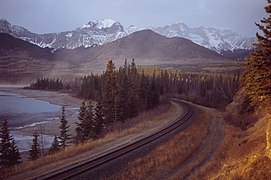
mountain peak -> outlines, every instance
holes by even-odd
[[[4,22],[8,22],[9,23],[5,18],[0,18],[0,21]]]
[[[94,28],[103,29],[112,27],[115,23],[119,23],[117,21],[110,19],[103,19],[101,20],[89,21],[88,23],[81,26],[80,29],[87,28],[92,28],[90,27]]]
[[[117,23],[117,21],[110,19],[101,19],[103,20],[98,21],[100,20],[95,21],[97,22],[96,26],[98,29],[109,28],[113,26],[113,24]]]

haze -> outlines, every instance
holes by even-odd
[[[193,27],[203,26],[208,27],[214,27],[224,29],[229,29],[246,36],[254,36],[258,30],[253,22],[259,22],[266,15],[263,9],[267,2],[266,0],[178,0],[101,0],[48,0],[44,1],[30,0],[6,0],[0,2],[0,18],[6,18],[11,24],[20,25],[28,29],[33,32],[37,33],[58,32],[68,30],[72,30],[92,20],[109,18],[118,21],[124,25],[136,25],[140,27],[161,26],[178,22],[181,22]]]

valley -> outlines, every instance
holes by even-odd
[[[23,1],[0,2],[0,179],[168,179],[269,179],[271,170],[271,81],[270,18],[262,18],[263,4],[258,1],[223,1],[215,2],[208,0],[202,2],[185,0],[165,2],[159,1],[105,1],[63,1]],[[271,1],[267,0],[264,10],[270,17],[271,11]],[[258,32],[251,27],[254,21]],[[105,16],[120,19],[114,20]]]

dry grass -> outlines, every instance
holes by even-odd
[[[139,158],[129,163],[129,168],[124,171],[110,177],[108,179],[145,179],[148,177],[154,178],[153,179],[161,177],[161,175],[165,174],[173,168],[191,156],[198,148],[203,140],[206,136],[208,132],[208,122],[204,116],[202,112],[199,113],[198,121],[189,127],[185,130],[181,132],[168,142],[158,147],[151,152],[147,155],[145,157]]]
[[[91,156],[96,152],[100,152],[105,149],[115,146],[119,143],[123,142],[128,139],[132,137],[137,133],[145,131],[156,126],[166,119],[175,119],[175,116],[178,116],[180,111],[179,106],[173,104],[165,103],[154,110],[149,112],[141,113],[137,118],[129,119],[130,122],[124,123],[121,127],[117,126],[112,127],[110,133],[106,134],[103,138],[93,141],[86,142],[81,144],[68,147],[58,153],[41,158],[35,161],[25,162],[21,164],[10,169],[5,169],[0,172],[0,178],[11,179],[25,179],[47,173],[55,169],[59,169],[73,163],[80,162],[81,160]]]
[[[212,161],[210,161],[202,167],[193,175],[193,179],[255,179],[270,179],[271,175],[271,159],[265,155],[266,141],[265,131],[269,121],[271,120],[270,116],[266,115],[266,116],[262,118],[252,127],[245,131],[240,130],[240,129],[230,125],[226,125],[226,135],[220,148],[219,151]]]

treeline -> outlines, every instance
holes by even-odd
[[[36,82],[31,83],[29,88],[31,89],[44,90],[56,90],[54,91],[62,90],[64,88],[69,88],[69,85],[65,86],[64,86],[62,82],[59,78],[55,79],[51,78],[53,79],[45,78],[38,78]]]
[[[220,74],[216,73],[185,73],[178,70],[168,70],[157,68],[144,68],[140,71],[147,72],[153,75],[160,95],[166,95],[172,97],[178,97],[185,100],[191,101],[195,103],[211,107],[220,108],[224,107],[231,102],[240,84],[240,73],[242,72]]]
[[[191,73],[183,72],[179,70],[170,70],[162,69],[158,67],[144,68],[141,67],[136,69],[137,75],[134,79],[133,74],[133,61],[131,65],[125,65],[116,71],[115,78],[111,78],[119,81],[116,83],[113,82],[115,91],[110,91],[117,94],[114,96],[110,96],[116,98],[116,102],[130,103],[133,101],[136,105],[140,104],[141,110],[147,110],[151,108],[152,98],[154,102],[156,97],[160,95],[172,97],[176,97],[197,103],[203,105],[211,107],[220,108],[224,107],[231,102],[240,84],[240,78],[241,70],[233,73]],[[109,87],[105,87],[104,82],[106,81],[106,72],[101,76],[92,74],[88,76],[83,77],[81,86],[79,96],[85,99],[98,100],[102,96],[104,102],[107,98],[105,90]],[[134,92],[125,91],[131,84],[132,79],[136,80],[135,87],[132,88]],[[129,99],[133,93],[137,93],[134,99]],[[121,100],[126,97],[127,101]],[[113,100],[109,98],[108,100],[113,102]],[[139,96],[140,100],[136,101]],[[125,107],[129,107],[126,104]],[[107,79],[108,81],[112,80]]]

